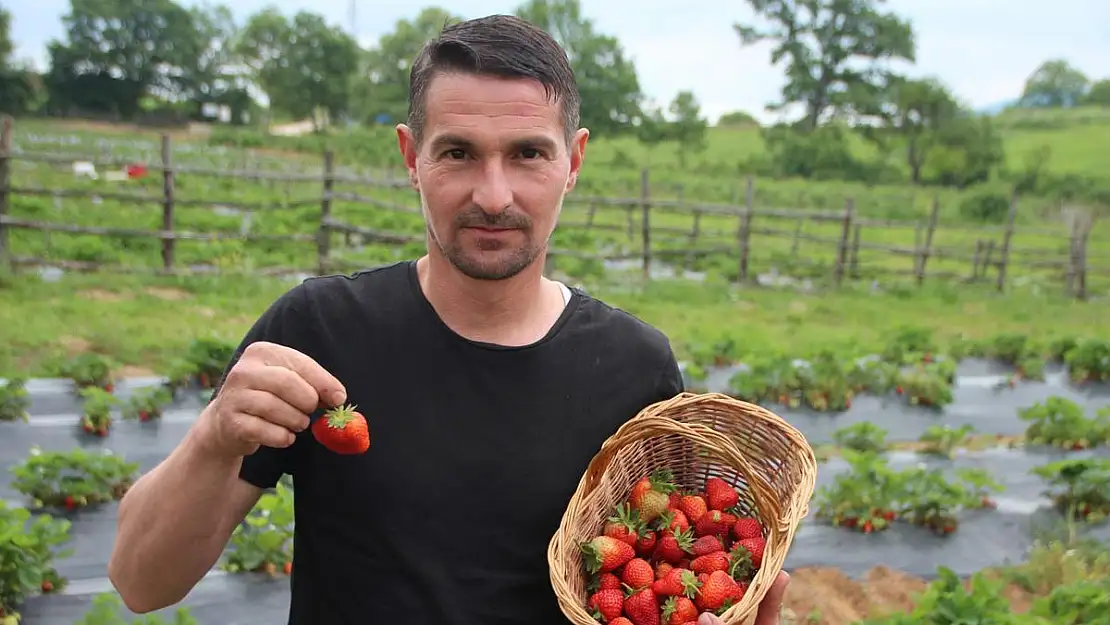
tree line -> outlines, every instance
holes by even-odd
[[[237,21],[227,5],[184,6],[174,0],[72,0],[63,20],[64,35],[48,45],[49,67],[39,72],[11,59],[10,15],[0,7],[0,111],[59,116],[90,114],[130,119],[143,112],[166,110],[191,119],[204,119],[206,105],[224,105],[231,110],[231,123],[247,123],[247,113],[261,111],[258,94],[265,94],[269,115],[371,126],[396,123],[406,117],[409,64],[422,45],[446,24],[464,18],[438,6],[424,8],[413,19],[401,20],[372,47],[364,48],[349,34],[310,10],[286,15],[274,5]],[[739,47],[765,41],[772,43],[771,59],[787,76],[778,101],[767,103],[769,111],[789,107],[803,111],[798,119],[760,128],[767,153],[737,164],[738,169],[766,176],[966,187],[989,181],[1001,174],[1033,190],[1044,183],[1046,156],[1032,160],[1020,171],[1004,171],[1002,136],[991,117],[976,114],[937,77],[911,78],[895,68],[915,63],[917,43],[912,22],[884,8],[885,0],[747,0],[758,22],[733,25]],[[514,12],[548,31],[566,48],[582,92],[582,122],[598,137],[632,136],[645,144],[674,143],[682,167],[706,148],[708,123],[693,92],[680,91],[668,105],[656,106],[644,95],[635,67],[616,38],[600,31],[582,12],[580,0],[525,0]],[[1031,74],[1015,107],[1059,108],[1083,104],[1110,106],[1110,79],[1092,80],[1063,60],[1049,60]],[[737,111],[721,116],[717,125],[756,124],[749,112]],[[1083,194],[1104,183],[1073,179],[1067,183]],[[865,156],[855,146],[861,136],[880,156]]]

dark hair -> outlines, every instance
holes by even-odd
[[[580,122],[580,98],[574,75],[566,52],[547,32],[520,18],[509,15],[493,15],[447,25],[436,38],[426,43],[413,62],[410,75],[408,124],[412,129],[418,144],[421,139],[426,116],[425,109],[427,90],[435,74],[443,72],[461,72],[504,78],[534,79],[542,84],[548,97],[560,105],[566,138],[569,145]]]

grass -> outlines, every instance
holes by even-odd
[[[1110,338],[1110,326],[1100,321],[1104,314],[1098,307],[1042,294],[1027,288],[1003,297],[969,288],[953,289],[938,287],[880,293],[851,289],[810,294],[763,288],[741,289],[679,281],[657,281],[645,286],[612,277],[584,283],[589,292],[642,318],[667,333],[680,357],[687,358],[701,345],[731,339],[747,354],[792,353],[802,357],[823,349],[848,350],[859,353],[880,349],[898,329],[907,324],[934,329],[938,341],[960,337],[983,339],[1009,330],[1045,338],[1072,333],[1093,338]],[[68,357],[83,350],[106,354],[126,365],[163,372],[194,338],[213,335],[237,342],[257,316],[294,281],[240,276],[163,278],[132,276],[73,275],[47,282],[28,275],[10,279],[0,291],[0,328],[9,328],[0,344],[0,375],[54,376]]]

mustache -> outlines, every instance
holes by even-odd
[[[478,208],[474,208],[456,216],[454,223],[457,228],[492,228],[515,229],[528,229],[531,225],[531,220],[527,215],[507,210],[497,214],[490,214]]]

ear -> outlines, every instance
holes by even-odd
[[[589,138],[589,130],[585,128],[581,128],[576,133],[570,147],[570,170],[565,190],[566,194],[573,190],[576,184],[584,160],[586,148]]]
[[[412,129],[405,124],[399,124],[395,127],[398,140],[398,147],[409,175],[410,182],[415,190],[419,191],[418,179],[416,167],[416,163],[419,149]]]

